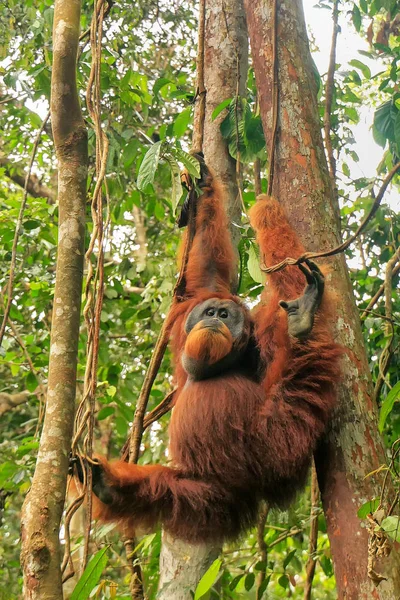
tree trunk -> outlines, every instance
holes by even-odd
[[[206,164],[212,167],[218,179],[223,183],[227,193],[227,207],[231,223],[239,223],[241,216],[241,205],[236,174],[236,161],[230,157],[226,143],[220,132],[220,125],[227,112],[223,111],[214,121],[211,117],[214,109],[226,99],[234,98],[236,94],[244,95],[246,88],[248,60],[248,44],[246,24],[242,3],[235,0],[215,0],[211,2],[206,2],[204,52],[205,115],[203,148]],[[160,562],[160,578],[158,599],[163,600],[188,600],[192,598],[190,591],[195,589],[200,578],[218,556],[221,548],[210,545],[199,545],[193,546],[173,538],[164,531]],[[232,226],[231,231],[234,245],[238,244],[240,234],[239,228]]]
[[[22,549],[21,558],[24,574],[24,598],[35,600],[63,599],[60,565],[59,529],[64,503],[70,449],[75,409],[76,375],[84,253],[85,213],[87,169],[87,133],[81,113],[76,86],[76,66],[80,21],[80,0],[55,0],[53,39],[54,56],[53,61],[51,106],[53,133],[58,160],[59,236],[51,337],[47,407],[35,473],[30,491],[25,500],[22,512]]]
[[[246,23],[243,5],[241,0],[214,0],[206,3],[206,10],[204,52],[204,74],[206,94],[205,120],[204,127],[204,153],[206,164],[212,167],[218,178],[223,184],[227,193],[227,202],[228,212],[231,223],[240,223],[242,208],[237,178],[237,163],[229,154],[227,145],[220,131],[220,125],[226,115],[226,108],[212,121],[212,114],[216,107],[225,100],[234,98],[237,94],[242,96],[246,95],[246,89],[248,62],[248,41]],[[240,230],[234,226],[231,230],[234,245],[237,246],[240,239]]]
[[[382,480],[380,475],[365,477],[385,462],[385,453],[377,428],[377,411],[372,399],[372,385],[360,325],[360,321],[343,255],[328,262],[327,288],[333,296],[334,311],[333,320],[336,338],[346,347],[346,355],[343,361],[343,378],[338,387],[339,407],[330,431],[316,456],[316,464],[336,574],[338,597],[348,600],[373,599],[392,600],[398,596],[400,585],[399,556],[394,552],[375,568],[389,578],[376,588],[367,573],[368,549],[368,535],[364,524],[357,516],[357,509],[367,500],[380,495]],[[301,0],[279,3],[277,40],[278,46],[280,103],[273,192],[286,208],[291,222],[300,235],[306,248],[310,250],[323,250],[336,246],[339,239],[339,208],[334,199],[323,148],[317,102],[316,87]],[[246,12],[263,124],[266,139],[270,143],[272,132],[272,100],[273,78],[272,58],[273,0],[245,0]]]
[[[210,545],[203,544],[191,545],[175,538],[163,531],[162,542],[162,547],[160,557],[160,572],[159,589],[157,597],[163,600],[188,600],[193,598],[192,594],[202,576],[207,569],[220,554],[220,548]]]

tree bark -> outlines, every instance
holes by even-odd
[[[206,164],[212,168],[216,176],[224,185],[227,195],[227,207],[231,223],[239,223],[241,218],[241,204],[236,173],[236,162],[229,154],[227,145],[220,132],[220,125],[226,114],[225,110],[213,121],[212,116],[214,109],[226,99],[234,98],[236,94],[244,95],[246,88],[248,61],[248,44],[246,24],[242,2],[234,0],[215,0],[211,2],[206,1],[205,14],[204,61],[205,113],[203,148]],[[200,578],[220,553],[220,548],[207,544],[194,546],[173,538],[164,531],[160,562],[160,578],[158,598],[162,600],[190,600]],[[238,243],[241,231],[233,225],[231,232],[234,245]]]
[[[246,22],[242,0],[214,0],[206,3],[204,53],[204,75],[206,94],[204,133],[204,153],[206,164],[212,167],[218,178],[223,184],[227,193],[227,202],[229,218],[231,223],[240,223],[242,206],[241,204],[237,178],[237,163],[229,154],[228,148],[220,130],[220,125],[226,115],[226,108],[212,121],[212,114],[216,107],[227,99],[234,98],[237,94],[242,96],[246,95],[246,89],[248,62],[248,42]],[[237,246],[240,239],[240,230],[234,226],[231,230],[234,245]]]
[[[331,429],[316,456],[317,471],[328,528],[337,583],[338,597],[348,600],[393,599],[397,597],[400,586],[399,556],[394,552],[375,568],[389,578],[376,588],[367,575],[368,535],[364,524],[357,516],[357,509],[367,500],[380,495],[382,479],[380,475],[365,477],[385,462],[385,453],[377,428],[377,411],[372,399],[372,386],[359,320],[344,255],[328,261],[327,287],[333,297],[334,312],[332,319],[338,341],[346,347],[346,355],[343,361],[343,377],[338,387],[339,405]],[[317,102],[316,87],[301,0],[279,3],[277,41],[278,45],[280,104],[273,193],[286,208],[291,222],[308,250],[326,249],[335,247],[340,238],[339,207],[335,201],[324,154]],[[264,130],[268,144],[271,140],[273,71],[272,66],[272,20],[273,0],[245,0],[246,12]]]
[[[198,583],[204,573],[207,569],[220,554],[221,548],[205,544],[191,545],[174,538],[165,532],[163,532],[162,541],[162,548],[160,556],[160,572],[159,589],[157,597],[163,600],[188,600],[193,597],[191,593],[195,590]]]
[[[59,235],[50,353],[47,407],[35,473],[30,491],[25,500],[22,512],[22,549],[21,558],[24,574],[24,598],[31,600],[63,599],[60,563],[59,527],[64,503],[70,449],[75,409],[76,375],[84,252],[86,186],[87,176],[87,134],[80,108],[76,84],[76,60],[78,47],[81,0],[56,0],[55,5],[53,37],[53,61],[51,103],[53,134],[58,161]]]

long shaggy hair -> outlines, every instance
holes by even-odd
[[[159,521],[174,535],[192,542],[231,539],[255,523],[260,500],[265,499],[272,505],[285,506],[304,482],[314,449],[327,424],[335,402],[334,385],[339,377],[338,361],[342,350],[333,342],[327,325],[328,303],[326,296],[320,308],[311,334],[305,342],[289,338],[286,312],[279,307],[279,299],[291,300],[301,295],[305,284],[305,277],[296,266],[271,274],[260,304],[251,314],[238,298],[229,293],[235,262],[229,234],[221,187],[210,176],[198,205],[195,236],[188,260],[186,275],[188,298],[173,307],[171,343],[173,348],[177,391],[170,427],[170,466],[150,465],[140,466],[102,460],[105,481],[114,496],[109,506],[96,501],[97,516],[104,520],[116,520],[133,527],[143,524],[148,527]],[[215,332],[195,326],[188,336],[185,331],[185,322],[192,309],[209,298],[232,300],[243,310],[245,346],[235,367],[201,381],[190,380],[182,364],[182,352],[196,359],[217,362],[232,351],[232,336],[228,328]],[[260,196],[250,215],[257,237],[263,261],[269,266],[289,256],[296,257],[305,251],[277,201],[267,196]]]

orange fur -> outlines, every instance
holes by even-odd
[[[234,275],[235,256],[232,247],[227,216],[225,209],[225,197],[221,185],[210,177],[208,177],[208,186],[203,189],[203,195],[199,198],[196,222],[196,234],[189,255],[186,276],[186,289],[188,294],[197,293],[200,288],[212,289],[217,292],[229,293],[230,283],[233,279]]]
[[[147,465],[142,466],[103,462],[107,480],[114,494],[114,503],[106,506],[96,501],[97,515],[104,520],[119,520],[126,526],[139,523],[151,527],[159,520],[174,535],[192,542],[217,541],[236,537],[255,522],[260,499],[266,499],[270,505],[285,506],[305,481],[312,454],[327,424],[335,402],[334,385],[339,377],[338,360],[342,352],[332,340],[327,324],[329,313],[329,294],[325,294],[309,339],[300,342],[289,338],[286,313],[278,306],[279,299],[290,300],[301,295],[305,286],[305,277],[296,266],[270,275],[259,306],[252,313],[229,291],[234,267],[234,255],[230,240],[221,187],[210,178],[198,205],[195,237],[188,259],[186,278],[188,299],[175,303],[170,316],[173,325],[171,334],[177,390],[170,428],[170,454],[172,466]],[[251,212],[251,222],[256,232],[263,262],[269,266],[289,256],[296,258],[303,253],[304,249],[277,201],[264,195],[259,197]],[[193,308],[209,298],[231,299],[240,306],[244,317],[243,337],[232,344],[232,335],[202,328],[200,322],[188,336],[185,331],[185,323]],[[196,359],[218,361],[233,349],[240,357],[230,368],[204,380],[189,379],[181,361],[183,352]]]
[[[220,360],[232,350],[233,342],[232,336],[228,328],[224,325],[217,331],[209,328],[205,328],[200,321],[188,335],[185,346],[185,352],[189,357],[212,364]]]

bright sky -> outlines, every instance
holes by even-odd
[[[383,149],[374,142],[371,129],[375,107],[364,105],[361,109],[360,122],[352,129],[356,144],[352,147],[361,159],[357,164],[346,158],[353,178],[364,176],[373,178],[376,174],[376,169],[383,156]],[[321,75],[325,74],[328,67],[332,34],[332,14],[330,10],[317,8],[314,0],[303,0],[307,24],[315,39],[319,51],[312,54]],[[337,43],[337,55],[336,62],[341,70],[346,70],[349,61],[355,58],[360,60],[369,66],[373,75],[383,69],[382,65],[376,60],[370,60],[366,56],[358,54],[359,50],[369,51],[370,48],[367,41],[361,38],[354,28],[350,15],[347,11],[340,15],[339,23],[341,28]],[[390,197],[390,204],[393,209],[400,209],[400,200],[396,190],[385,196],[386,203]]]

